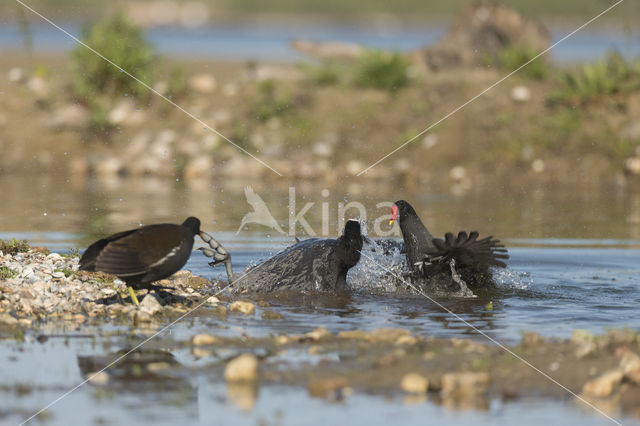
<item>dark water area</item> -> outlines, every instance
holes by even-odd
[[[221,25],[191,29],[168,27],[149,29],[147,36],[161,54],[177,58],[187,59],[250,60],[291,62],[309,58],[290,48],[291,41],[298,39],[308,39],[316,41],[357,43],[371,48],[409,51],[434,43],[443,36],[446,30],[446,25],[430,23],[421,27],[411,26],[398,26],[391,29],[382,29],[374,27],[337,25],[265,24],[254,23],[248,24]],[[552,60],[558,63],[575,63],[600,59],[606,52],[616,50],[629,59],[640,55],[640,41],[637,36],[623,29],[590,27],[576,34],[560,44],[551,51]],[[32,34],[34,53],[63,53],[75,47],[76,42],[56,28],[42,24],[30,26]],[[20,51],[23,45],[23,38],[14,20],[0,17],[0,49],[10,51]],[[576,26],[551,26],[552,41],[556,42],[576,28]],[[75,36],[80,37],[81,30],[73,23],[58,23],[66,30]]]

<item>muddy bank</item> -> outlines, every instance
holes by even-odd
[[[233,77],[218,76],[216,64],[199,63],[186,71],[186,93],[175,99],[177,103],[290,179],[320,179],[330,186],[361,171],[501,78],[506,72],[491,66],[422,74],[412,74],[409,86],[396,92],[356,87],[350,81],[349,70],[297,65],[237,64]],[[640,134],[636,120],[640,106],[640,96],[637,89],[581,104],[551,102],[564,84],[560,82],[563,71],[551,69],[546,79],[536,80],[517,74],[361,177],[397,182],[407,187],[434,185],[454,186],[461,192],[481,185],[568,182],[591,184],[602,182],[623,185],[637,181],[640,170]],[[77,178],[92,175],[106,180],[124,176],[158,176],[183,182],[210,182],[225,178],[275,179],[279,176],[241,152],[222,138],[158,98],[138,101],[126,96],[116,100],[99,116],[69,94],[69,64],[64,60],[53,66],[45,60],[34,59],[17,72],[12,59],[4,57],[0,66],[0,146],[4,154],[0,164],[1,173],[16,175],[62,172]],[[154,87],[165,90],[171,73],[167,69]],[[338,82],[329,84],[319,82],[326,77]]]

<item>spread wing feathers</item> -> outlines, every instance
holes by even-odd
[[[459,266],[465,266],[483,269],[493,266],[502,267],[507,267],[503,260],[509,259],[506,247],[491,236],[478,240],[478,231],[473,231],[468,234],[464,231],[460,231],[457,237],[448,232],[443,239],[435,238],[432,240],[433,244],[433,248],[428,252],[426,261],[433,263],[449,262],[450,259],[454,258]]]

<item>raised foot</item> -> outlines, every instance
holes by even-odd
[[[208,244],[209,247],[202,247],[197,249],[202,251],[205,256],[213,258],[213,261],[208,264],[213,267],[224,262],[229,283],[231,283],[233,274],[232,270],[231,257],[230,253],[216,240],[209,234],[203,231],[201,231],[199,235],[204,242]]]

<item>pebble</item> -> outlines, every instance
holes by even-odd
[[[245,301],[236,301],[232,303],[231,302],[230,309],[232,312],[238,312],[244,314],[254,314],[255,312],[255,306],[253,303]]]
[[[481,393],[485,391],[489,381],[489,377],[488,373],[482,372],[459,372],[455,373],[447,373],[442,376],[441,381],[441,392],[444,397],[453,395],[466,396]]]
[[[253,354],[243,354],[229,361],[225,369],[224,377],[227,382],[257,381],[258,376],[258,360]]]
[[[18,320],[10,315],[6,313],[1,313],[0,316],[0,324],[11,326],[14,326],[18,324]]]
[[[315,397],[321,398],[325,397],[330,394],[346,387],[347,383],[346,379],[339,377],[335,377],[333,378],[324,378],[314,379],[310,380],[307,387],[309,392],[310,396]]]
[[[151,316],[154,315],[162,310],[162,306],[154,294],[148,294],[140,303],[139,308],[140,312],[145,313]]]
[[[218,338],[212,335],[204,334],[198,334],[194,336],[193,336],[191,340],[191,344],[195,346],[200,346],[211,345],[220,341],[219,340]]]
[[[429,383],[428,379],[419,374],[415,373],[408,373],[402,377],[401,384],[402,390],[408,393],[421,394],[426,393],[428,389]]]
[[[526,102],[530,100],[531,98],[531,91],[528,87],[520,85],[514,87],[511,91],[511,96],[514,101],[519,102]]]
[[[22,68],[16,67],[12,67],[9,71],[7,75],[9,82],[14,83],[20,83],[25,81],[26,79],[26,74]]]
[[[314,330],[310,332],[306,333],[301,337],[304,339],[308,339],[313,341],[317,341],[325,337],[327,337],[331,335],[331,333],[325,328],[323,327],[319,327]]]
[[[607,397],[611,395],[615,386],[621,382],[624,376],[622,369],[616,369],[607,372],[600,376],[585,383],[583,387],[583,393],[586,395],[599,398]]]
[[[88,382],[94,385],[104,385],[108,384],[109,380],[109,376],[106,372],[102,371],[103,372],[96,372],[90,373],[86,375],[86,378]]]
[[[97,303],[104,299],[126,292],[126,285],[115,277],[107,274],[78,271],[78,258],[63,256],[57,253],[50,253],[40,250],[31,250],[13,255],[6,253],[0,253],[0,266],[16,271],[16,277],[2,280],[0,305],[5,302],[11,306],[12,315],[2,314],[6,322],[23,327],[30,327],[34,318],[54,317],[77,323],[85,321],[88,317],[103,315],[123,321],[122,314],[135,321],[151,321],[154,314],[163,311],[174,313],[182,307],[173,303],[162,306],[154,292],[143,298],[138,309],[128,302],[126,306],[119,303],[105,304]],[[194,277],[189,271],[181,271],[180,279],[164,280],[163,285],[175,288],[171,293],[183,295]],[[186,297],[201,300],[207,297],[192,289],[193,293],[189,293]],[[69,277],[65,277],[63,270],[75,271]],[[226,311],[224,305],[218,305],[214,309]]]
[[[197,74],[190,78],[188,84],[190,89],[196,92],[203,94],[211,94],[216,90],[217,86],[217,82],[215,78],[209,74],[203,73],[201,74]]]
[[[274,311],[270,309],[264,309],[260,317],[264,320],[279,320],[284,318],[284,317],[281,313]]]

